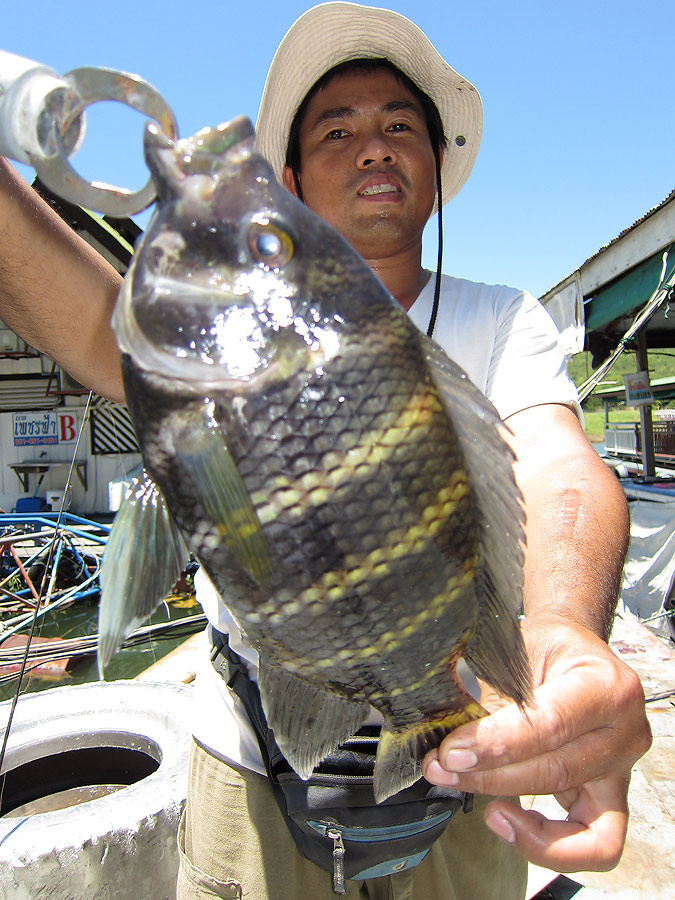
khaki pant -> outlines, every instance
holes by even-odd
[[[284,822],[266,778],[255,773],[226,765],[193,743],[187,805],[179,833],[180,862],[177,900],[205,900],[212,897],[242,900],[339,900],[332,890],[332,875],[301,856]],[[423,861],[413,869],[390,876],[359,882],[348,880],[345,900],[521,900],[526,895],[527,866],[509,847],[493,835],[483,823],[482,812],[488,799],[476,797],[474,812],[466,815],[458,811]]]

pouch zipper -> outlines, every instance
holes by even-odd
[[[307,824],[317,832],[332,840],[333,844],[332,856],[333,860],[333,880],[334,894],[346,894],[346,884],[344,864],[344,859],[346,852],[343,837],[356,842],[385,841],[392,837],[389,829],[370,829],[346,828],[333,820],[325,820],[321,821],[307,820]],[[409,828],[395,833],[397,838],[410,836],[429,830],[450,816],[444,813],[425,820],[425,828],[419,828],[419,823]],[[368,836],[364,835],[367,830]]]
[[[375,842],[408,837],[412,835],[419,834],[436,826],[452,816],[452,813],[442,813],[416,823],[411,823],[408,827],[392,826],[381,828],[363,828],[344,826],[332,820],[307,820],[307,824],[321,834],[328,836],[328,829],[339,830],[341,837],[349,841],[360,842]],[[392,835],[392,828],[396,830]]]
[[[341,830],[335,825],[326,829],[325,835],[333,841],[333,849],[332,853],[333,861],[333,881],[334,893],[339,894],[346,894],[346,885],[344,867],[344,860],[345,850]]]

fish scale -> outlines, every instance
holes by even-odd
[[[523,707],[531,695],[531,681],[517,616],[521,605],[523,515],[508,448],[495,410],[457,367],[416,328],[348,244],[275,182],[267,163],[255,153],[246,124],[239,120],[174,144],[152,129],[146,137],[146,156],[158,188],[159,204],[124,282],[112,323],[122,349],[125,387],[147,474],[132,490],[113,527],[102,571],[101,666],[130,626],[152,610],[190,552],[199,560],[259,656],[258,682],[266,717],[286,758],[302,777],[358,728],[374,706],[384,717],[375,770],[375,795],[380,801],[420,778],[422,756],[456,726],[485,714],[457,681],[456,663],[463,655],[480,676]],[[148,541],[165,542],[166,572],[153,567],[139,579],[134,567]]]

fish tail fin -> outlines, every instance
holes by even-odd
[[[481,617],[477,629],[464,654],[466,660],[476,675],[490,684],[501,694],[512,699],[522,708],[533,703],[533,692],[531,671],[518,618],[505,610],[497,598],[491,582],[486,575],[487,583],[485,593],[488,598],[488,614]]]
[[[379,740],[374,773],[374,790],[376,802],[380,803],[401,790],[415,783],[422,776],[421,761],[428,751],[439,746],[445,736],[460,726],[485,716],[486,712],[476,701],[472,700],[461,708],[445,712],[434,719],[416,723],[407,728],[393,728],[385,720]]]

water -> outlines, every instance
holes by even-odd
[[[21,654],[18,649],[9,650],[17,640],[25,640],[30,630],[30,608],[26,605],[37,593],[65,603],[37,618],[33,639],[72,640],[94,636],[97,632],[99,593],[97,575],[109,528],[108,522],[89,520],[67,513],[61,519],[58,531],[54,513],[19,515],[5,514],[0,517],[0,637],[5,630],[5,640],[0,642],[0,700],[10,699],[16,693],[18,682],[7,664],[11,660],[14,667]],[[111,661],[105,672],[106,681],[133,678],[172,650],[203,625],[193,623],[146,639],[141,643],[120,651]],[[58,685],[77,684],[99,680],[96,655],[92,651],[88,656],[74,655],[67,661],[40,662],[30,659],[21,687],[22,692],[44,690]],[[182,592],[154,612],[148,623],[156,625],[181,619],[189,621],[203,612],[193,596],[190,575],[181,584]]]
[[[189,634],[187,626],[171,636],[149,639],[136,646],[120,650],[110,662],[104,675],[107,681],[133,678],[185,641]],[[98,597],[82,599],[68,608],[47,613],[35,633],[38,637],[67,639],[93,635],[97,633]],[[27,672],[22,682],[21,693],[45,690],[57,686],[99,681],[96,657],[92,655],[72,658],[63,674],[55,673],[46,677]],[[182,619],[189,619],[202,614],[201,608],[192,595],[187,595],[158,608],[148,621],[149,625]],[[18,678],[0,682],[0,700],[10,699],[16,693]],[[198,626],[191,631],[200,630]]]

